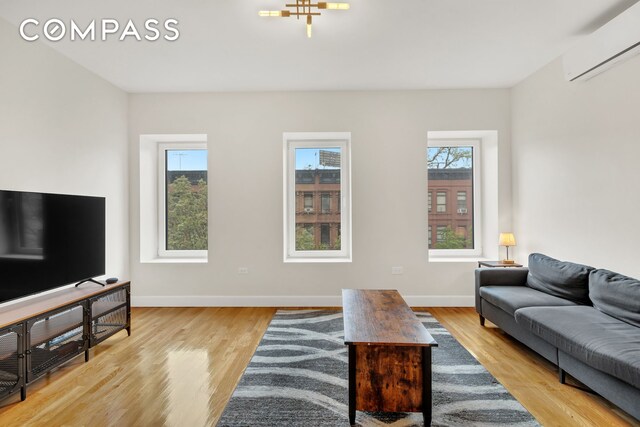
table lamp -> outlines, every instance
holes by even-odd
[[[506,259],[502,260],[502,264],[515,264],[514,260],[509,260],[509,247],[516,245],[514,234],[509,232],[510,233],[500,233],[499,240],[499,246],[506,246]]]

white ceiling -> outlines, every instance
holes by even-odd
[[[352,0],[350,11],[326,11],[315,20],[313,38],[307,40],[304,23],[293,18],[259,18],[257,12],[263,9],[281,9],[286,0],[0,0],[0,16],[16,25],[30,17],[45,21],[53,17],[84,26],[93,19],[115,18],[123,23],[132,18],[141,30],[147,18],[177,18],[181,35],[178,41],[138,42],[132,39],[120,43],[115,36],[107,42],[65,41],[49,44],[73,60],[125,90],[131,92],[306,90],[410,89],[511,87],[561,54],[582,36],[590,33],[636,2],[631,0]]]

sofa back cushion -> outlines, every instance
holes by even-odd
[[[534,253],[529,256],[529,273],[527,279],[527,286],[545,293],[566,299],[581,304],[590,304],[589,297],[589,274],[593,269],[593,267],[558,260],[539,253]]]
[[[589,294],[595,308],[610,316],[635,326],[640,327],[640,281],[636,279],[607,270],[599,269],[591,272],[589,279]]]

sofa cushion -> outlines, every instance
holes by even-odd
[[[480,288],[480,296],[487,301],[513,316],[516,310],[523,307],[540,306],[558,306],[577,305],[569,300],[560,298],[523,286],[485,286]]]
[[[640,328],[631,325],[614,318],[592,307],[579,305],[566,307],[531,307],[518,309],[515,313],[515,319],[518,324],[561,350],[593,368],[611,375],[636,387],[640,388]]]
[[[608,270],[599,269],[592,271],[589,277],[589,295],[594,307],[606,314],[635,326],[640,327],[640,281]]]
[[[564,262],[538,253],[534,253],[529,256],[529,272],[527,280],[527,286],[546,293],[573,301],[579,304],[590,304],[589,298],[588,277],[593,268],[588,266],[569,262]]]

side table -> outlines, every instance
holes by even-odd
[[[501,261],[479,261],[478,264],[478,268],[485,267],[494,268],[498,268],[519,267],[523,267],[523,265],[521,264],[516,263],[510,264],[506,264]]]

